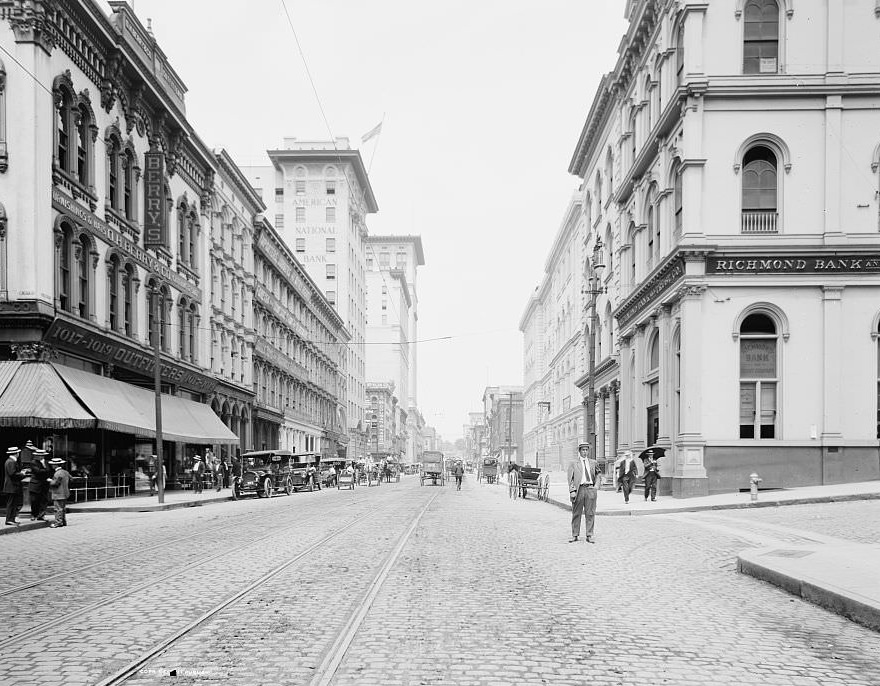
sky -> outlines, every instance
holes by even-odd
[[[485,386],[523,384],[522,333],[517,329],[528,300],[543,275],[545,262],[578,179],[568,174],[568,165],[602,75],[613,68],[620,39],[626,29],[623,0],[252,0],[246,4],[207,0],[134,0],[134,10],[145,25],[149,17],[157,42],[185,84],[187,116],[201,139],[210,147],[225,147],[240,166],[267,164],[265,150],[280,147],[285,136],[314,141],[347,135],[366,163],[380,212],[367,218],[371,234],[419,234],[422,238],[426,264],[418,272],[418,405],[426,421],[451,442],[460,437],[469,411],[480,411]],[[361,136],[383,120],[381,135],[362,145]],[[303,61],[285,12],[285,5],[302,49]]]

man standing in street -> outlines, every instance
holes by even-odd
[[[28,487],[31,511],[31,521],[43,520],[46,513],[49,488],[48,483],[52,471],[46,462],[47,450],[33,449],[33,460],[30,467],[30,481]]]
[[[18,458],[21,452],[18,447],[10,447],[7,451],[7,458],[4,465],[4,478],[3,491],[6,511],[5,520],[5,525],[16,526],[20,524],[15,520],[22,503],[22,480],[24,476],[18,464]]]
[[[590,443],[583,442],[578,445],[578,456],[567,465],[567,473],[572,511],[572,519],[571,526],[572,536],[568,542],[577,542],[580,532],[582,514],[586,519],[585,526],[586,542],[594,543],[594,533],[595,513],[597,501],[597,491],[601,477],[598,472],[598,464],[596,460],[590,457]]]
[[[54,458],[49,461],[49,465],[55,468],[54,475],[49,481],[50,492],[55,510],[55,520],[50,526],[50,528],[55,528],[67,526],[66,517],[66,507],[70,494],[69,485],[70,475],[64,468],[64,460],[60,458]]]
[[[457,486],[457,490],[461,490],[462,482],[463,481],[464,469],[461,462],[459,460],[455,466],[454,470],[454,474],[456,481]]]
[[[617,468],[617,474],[618,482],[621,486],[626,503],[629,503],[629,498],[634,483],[638,475],[638,470],[631,451],[627,451]]]

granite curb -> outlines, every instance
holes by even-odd
[[[18,526],[3,526],[0,529],[0,535],[12,534],[42,528],[48,528],[54,519],[47,519],[42,521],[25,521],[19,522]]]
[[[867,569],[874,569],[880,548],[855,544],[834,549],[833,560],[829,566],[830,551],[820,548],[786,546],[782,549],[767,547],[743,551],[737,558],[737,569],[740,573],[771,584],[791,594],[875,631],[880,631],[880,598],[873,583],[865,584],[864,579],[874,575]],[[816,556],[815,562],[807,570],[806,558]],[[874,562],[865,560],[867,549]]]
[[[68,513],[107,513],[130,512],[152,512],[186,508],[198,507],[205,505],[231,501],[235,499],[230,495],[190,501],[182,501],[159,504],[155,503],[137,505],[131,504],[106,507],[101,507],[94,505],[68,505]]]
[[[686,501],[682,501],[682,505],[670,508],[661,506],[656,509],[647,510],[597,509],[596,514],[600,516],[643,516],[689,512],[776,507],[791,505],[816,504],[880,499],[880,493],[874,492],[863,493],[778,499],[731,503],[723,503],[708,505],[698,505],[690,506],[686,505]],[[566,510],[571,511],[571,504],[551,497],[546,502]]]

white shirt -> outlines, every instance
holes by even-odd
[[[592,480],[590,476],[590,472],[589,465],[588,461],[586,457],[581,456],[580,459],[582,463],[583,469],[583,474],[579,485],[592,485]]]

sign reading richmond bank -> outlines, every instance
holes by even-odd
[[[813,274],[844,273],[880,273],[880,254],[831,254],[784,256],[727,255],[719,254],[708,257],[706,267],[707,274],[785,274],[798,273]]]

